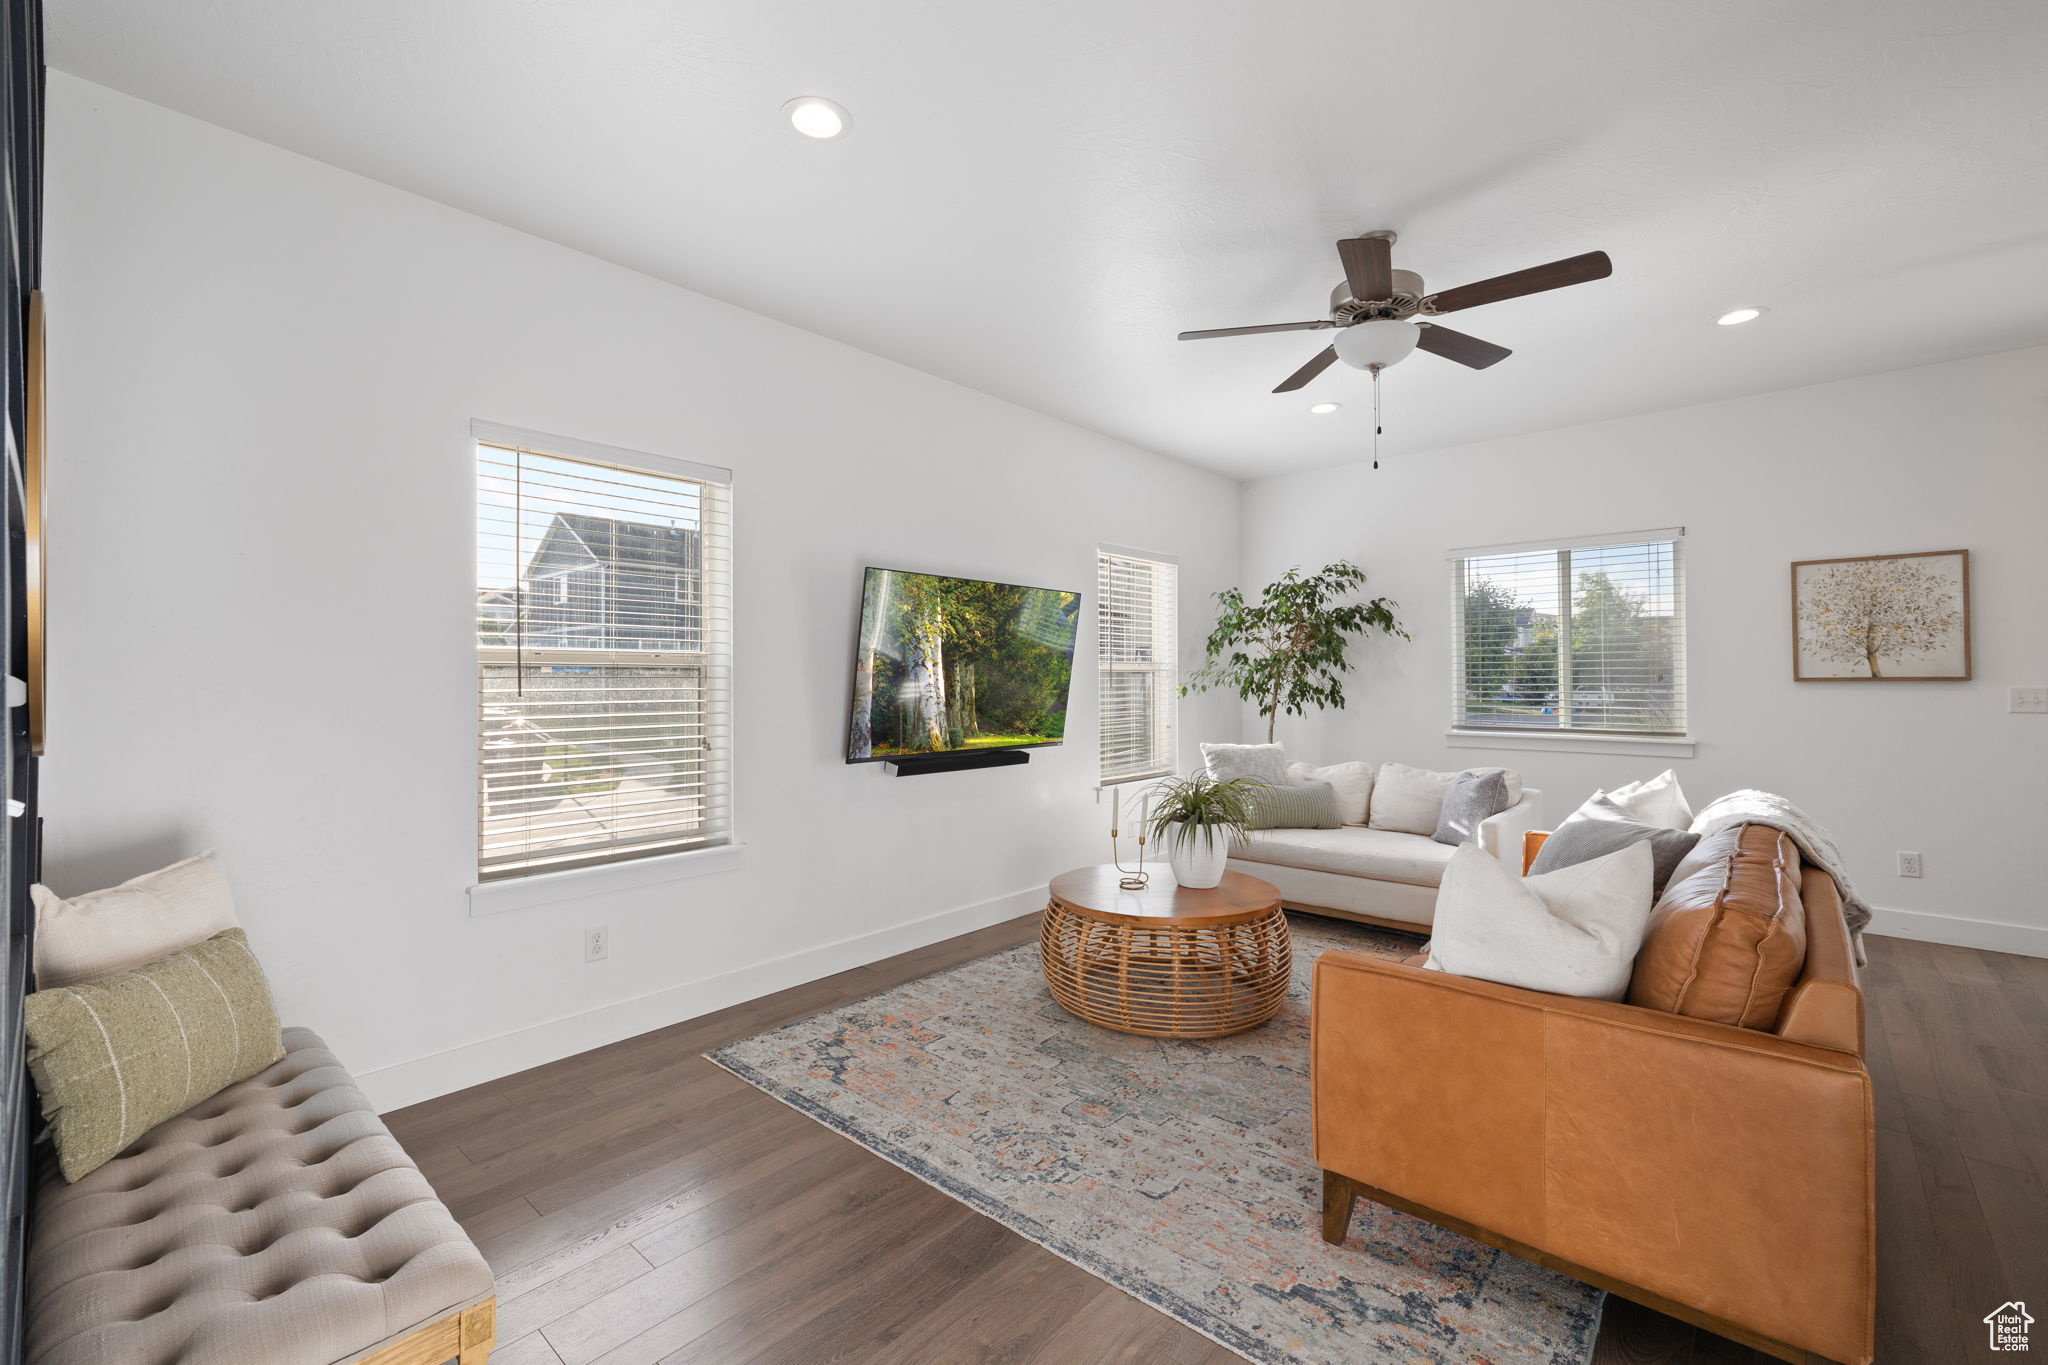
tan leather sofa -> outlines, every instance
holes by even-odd
[[[1874,1320],[1874,1119],[1853,950],[1832,879],[1801,864],[1792,842],[1774,828],[1748,825],[1705,838],[1674,874],[1654,913],[1626,1003],[1549,995],[1351,953],[1328,952],[1315,963],[1312,1044],[1315,1150],[1324,1174],[1324,1238],[1342,1243],[1357,1196],[1405,1211],[1790,1361],[1871,1362]]]

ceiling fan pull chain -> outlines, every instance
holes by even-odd
[[[1383,431],[1380,408],[1380,376],[1383,365],[1374,365],[1369,367],[1371,376],[1373,399],[1373,469],[1379,469],[1379,439]]]

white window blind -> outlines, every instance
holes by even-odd
[[[1454,668],[1451,726],[1464,730],[1675,736],[1686,734],[1685,640],[1681,529],[1451,552]]]
[[[479,880],[486,881],[721,845],[730,840],[730,487],[725,478],[686,478],[674,470],[698,467],[615,451],[601,461],[576,442],[577,456],[494,439],[478,439]]]
[[[1097,613],[1100,725],[1100,782],[1107,784],[1169,775],[1175,769],[1177,694],[1177,563],[1106,549],[1099,553]]]

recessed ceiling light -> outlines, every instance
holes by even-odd
[[[850,128],[850,117],[845,109],[834,101],[817,96],[806,96],[793,99],[783,106],[783,110],[795,129],[806,136],[818,139],[829,139],[841,136]]]
[[[1326,414],[1341,410],[1342,403],[1325,401],[1314,404],[1309,408],[1310,412],[1316,414]]]
[[[1734,309],[1724,313],[1716,319],[1717,324],[1723,326],[1735,326],[1755,320],[1769,310],[1758,306],[1747,306]]]

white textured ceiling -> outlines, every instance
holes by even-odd
[[[1484,373],[1419,353],[1385,376],[1388,454],[2048,341],[2048,5],[2039,0],[1474,0],[1396,5],[1358,0],[775,0],[347,0],[49,0],[49,60],[58,68],[1141,444],[1245,478],[1358,458],[1370,434],[1366,376],[1338,366],[1292,396],[1267,392],[1329,338],[1315,332],[1176,343],[1177,330],[1319,317],[1339,272],[1333,240],[1377,227],[1400,230],[1394,261],[1441,288],[1599,247],[1614,257],[1613,279],[1458,314],[1454,325],[1517,351]],[[777,110],[803,93],[830,95],[852,111],[852,135],[827,144],[795,136]],[[1748,328],[1711,326],[1723,309],[1756,302],[1774,311]],[[1331,417],[1306,412],[1325,397],[1348,405]]]

